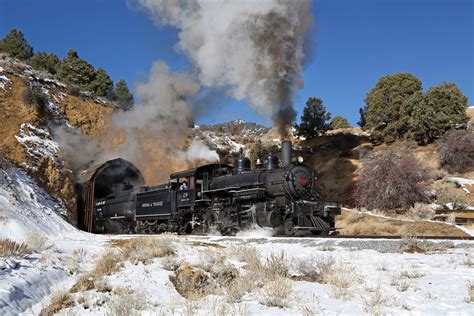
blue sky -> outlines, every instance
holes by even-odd
[[[444,81],[455,82],[469,99],[469,104],[474,105],[474,38],[473,23],[474,0],[314,0],[312,7],[315,18],[314,43],[314,53],[304,72],[304,88],[298,91],[295,100],[295,107],[300,115],[308,96],[321,97],[330,113],[346,116],[354,125],[359,118],[358,109],[364,105],[365,94],[373,87],[379,77],[396,72],[410,72],[421,78],[425,90]],[[0,37],[4,36],[12,27],[23,31],[35,51],[54,52],[63,58],[69,48],[77,50],[79,55],[95,66],[105,68],[114,80],[125,79],[132,86],[136,82],[145,80],[152,61],[159,59],[165,60],[175,71],[188,71],[191,66],[185,56],[174,50],[178,32],[172,28],[154,26],[144,13],[127,5],[126,1],[108,0],[52,0],[36,1],[18,0],[12,1],[0,0]],[[270,125],[269,118],[259,117],[242,102],[227,99],[218,101],[223,105],[204,112],[197,123],[213,123],[241,118]]]

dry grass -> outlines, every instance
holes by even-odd
[[[8,258],[13,257],[24,258],[30,254],[31,254],[31,251],[29,247],[25,243],[21,242],[19,243],[11,239],[7,238],[4,238],[0,239],[0,257],[4,257]]]
[[[443,223],[439,223],[427,221],[423,221],[413,222],[375,216],[369,214],[363,213],[360,214],[360,218],[357,222],[348,223],[347,218],[353,215],[355,211],[343,210],[341,215],[336,218],[336,226],[341,228],[340,232],[342,235],[389,236],[445,236],[468,237],[467,233],[455,227],[447,225]]]
[[[73,305],[73,301],[72,297],[70,293],[64,290],[61,290],[57,292],[52,294],[51,299],[50,305],[40,311],[39,315],[42,316],[51,316],[66,308],[68,308],[72,306]]]
[[[291,297],[293,293],[293,285],[291,281],[285,278],[278,278],[273,280],[267,284],[261,289],[259,297],[259,302],[264,305],[274,307],[284,308],[289,306],[291,301]]]
[[[253,273],[248,273],[248,274],[235,278],[232,283],[230,283],[226,289],[227,296],[227,300],[229,303],[236,302],[240,301],[243,296],[248,293],[252,292],[257,287],[259,283],[258,276]]]
[[[303,280],[311,282],[317,282],[324,283],[324,276],[330,273],[332,269],[334,269],[335,262],[332,256],[327,257],[318,257],[300,258],[295,261],[295,269],[299,275],[295,278],[299,280]]]
[[[180,267],[176,270],[174,275],[170,276],[170,280],[179,294],[184,297],[191,300],[200,298],[205,296],[210,293],[214,292],[215,288],[211,278],[209,276],[204,270],[198,268],[194,268],[190,266],[187,262],[183,262]]]
[[[408,279],[404,278],[401,277],[400,274],[394,274],[391,276],[390,285],[394,287],[398,290],[398,291],[403,292],[407,291],[410,287],[411,286],[411,282]]]
[[[49,247],[48,246],[48,238],[45,236],[40,234],[32,233],[31,233],[26,236],[25,243],[27,244],[31,251],[40,251],[44,250]]]
[[[384,315],[382,308],[384,306],[391,305],[393,298],[383,293],[383,291],[380,286],[376,287],[378,288],[368,289],[368,293],[363,296],[363,300],[364,310],[371,315]]]
[[[474,303],[474,280],[469,280],[467,283],[467,290],[468,294],[465,300],[468,303]]]
[[[119,254],[115,251],[109,248],[104,254],[97,262],[92,272],[93,275],[98,278],[103,276],[112,274],[120,269],[120,264],[121,258]]]
[[[435,215],[435,211],[432,209],[430,205],[422,203],[415,203],[415,205],[409,209],[409,210],[406,214],[407,217],[414,220],[428,220],[433,219]]]
[[[260,256],[255,248],[250,246],[242,245],[233,245],[229,247],[228,254],[231,257],[239,261],[247,263],[247,265],[251,270],[252,268],[253,267],[257,267],[261,265],[260,258]]]
[[[147,264],[151,259],[174,255],[176,251],[176,246],[172,239],[168,236],[164,235],[161,235],[157,237],[145,237],[135,238],[124,241],[119,244],[122,250],[124,258],[132,263],[137,264],[140,262]]]
[[[144,309],[146,305],[146,297],[142,294],[137,294],[130,291],[125,291],[123,292],[116,292],[117,294],[112,297],[108,305],[110,310],[110,314],[116,316],[131,316],[140,315],[140,310]]]
[[[328,284],[332,286],[332,292],[335,298],[345,300],[349,299],[354,296],[352,289],[355,285],[360,284],[361,277],[355,266],[345,264],[335,265],[333,269],[331,269],[325,274],[323,276],[323,282]]]
[[[177,258],[174,256],[166,256],[161,259],[161,263],[164,269],[170,271],[176,271],[179,267],[181,265],[181,261]]]

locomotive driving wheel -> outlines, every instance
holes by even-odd
[[[289,236],[293,236],[295,235],[297,230],[295,225],[294,218],[290,218],[287,218],[283,224],[283,230],[284,234]]]

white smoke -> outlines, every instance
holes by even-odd
[[[312,25],[311,0],[272,0],[242,1],[226,0],[217,2],[205,0],[137,0],[139,6],[149,12],[154,22],[161,25],[172,25],[180,30],[177,47],[187,55],[198,69],[200,82],[207,87],[218,87],[227,89],[228,93],[238,100],[247,99],[251,106],[263,114],[272,113],[275,125],[283,128],[292,123],[296,114],[292,106],[295,89],[302,87],[302,73],[305,57],[305,45],[309,43],[306,34]]]
[[[205,161],[214,162],[218,162],[219,160],[219,156],[215,150],[210,150],[205,144],[200,141],[195,139],[192,142],[186,151],[186,156],[189,161],[201,160]]]
[[[112,158],[120,157],[129,160],[143,172],[147,181],[151,182],[160,181],[167,178],[171,172],[190,167],[194,162],[211,161],[219,160],[217,153],[210,150],[205,144],[194,140],[186,150],[186,130],[193,125],[193,118],[191,105],[186,101],[199,93],[200,85],[188,74],[172,72],[167,64],[161,61],[156,61],[151,68],[148,81],[137,85],[136,92],[139,101],[131,110],[114,112],[108,119],[109,123],[106,130],[95,138],[81,133],[79,129],[72,129],[64,127],[57,127],[54,133],[63,151],[74,169],[83,167],[87,164],[103,162]]]

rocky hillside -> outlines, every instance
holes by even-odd
[[[72,221],[75,217],[74,213],[75,207],[74,174],[65,161],[58,144],[54,139],[52,132],[53,128],[61,125],[80,129],[86,134],[94,136],[105,124],[105,118],[107,114],[112,112],[113,108],[103,100],[92,97],[84,93],[77,92],[73,95],[66,85],[53,79],[49,74],[34,70],[29,66],[5,56],[0,56],[0,119],[2,124],[0,128],[0,141],[1,157],[12,162],[20,167],[36,180],[39,185],[55,198],[61,207]],[[34,87],[47,96],[44,108],[28,104],[25,99],[26,91]]]
[[[115,111],[114,104],[86,93],[73,90],[47,73],[36,70],[25,64],[5,56],[0,56],[0,118],[3,123],[0,127],[0,142],[1,156],[22,169],[53,197],[66,215],[73,221],[75,217],[75,194],[74,189],[75,175],[55,139],[54,130],[59,126],[80,130],[85,134],[93,137],[103,133],[109,115]],[[401,142],[390,144],[375,145],[369,141],[369,135],[356,128],[333,131],[327,135],[309,140],[301,140],[291,136],[295,149],[295,154],[303,156],[307,164],[318,170],[318,188],[324,198],[345,204],[349,203],[351,190],[360,170],[362,159],[372,152],[382,152],[387,150],[406,151],[413,153],[432,174],[435,180],[431,184],[431,188],[436,189],[437,185],[454,177],[460,178],[474,179],[474,173],[462,174],[449,174],[439,168],[437,157],[437,148],[435,144],[420,146],[410,142]],[[186,132],[190,144],[193,139],[199,139],[211,149],[217,152],[222,162],[231,163],[233,157],[238,156],[241,149],[247,156],[258,139],[266,146],[277,150],[279,144],[278,131],[253,123],[239,120],[210,126],[202,125],[191,128]],[[33,87],[39,89],[48,97],[44,108],[28,104],[24,94]],[[458,190],[467,194],[470,204],[474,206],[474,188],[458,185]],[[471,126],[474,121],[474,108],[468,110],[471,117]]]

